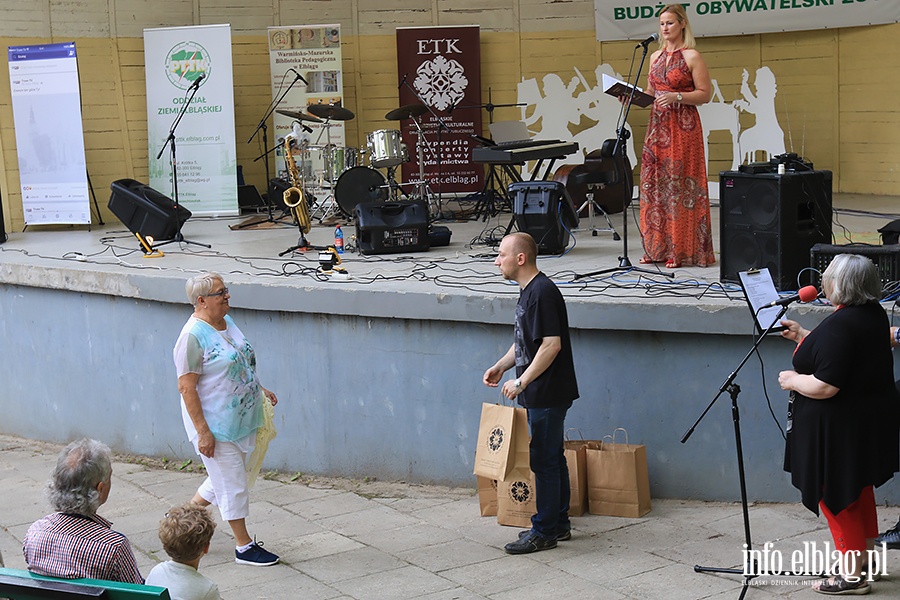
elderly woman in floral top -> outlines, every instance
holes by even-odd
[[[250,536],[245,522],[249,512],[249,489],[246,468],[247,457],[253,452],[257,431],[263,424],[263,403],[266,398],[274,405],[278,402],[275,394],[261,386],[256,375],[256,362],[254,350],[228,314],[230,295],[222,277],[214,272],[191,277],[186,284],[186,292],[194,310],[181,332],[173,350],[181,398],[183,421],[188,437],[203,460],[208,476],[191,500],[200,506],[217,505],[223,518],[231,526],[236,542],[236,563],[257,566],[275,565],[280,557],[264,549]]]

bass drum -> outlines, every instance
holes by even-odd
[[[356,205],[367,202],[385,202],[389,194],[385,177],[377,170],[364,166],[357,166],[347,170],[339,177],[334,191],[335,199],[343,212],[350,217],[354,217]]]

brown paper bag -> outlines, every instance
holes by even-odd
[[[622,444],[604,441],[599,449],[586,448],[587,477],[589,510],[591,514],[634,518],[643,516],[651,510],[649,478],[645,445],[628,445],[626,431],[626,443]]]
[[[477,486],[480,508],[480,512],[481,516],[496,516],[498,500],[497,491],[498,481],[479,476],[477,478]]]
[[[534,477],[530,470],[526,472],[515,470],[506,480],[498,482],[497,489],[497,520],[500,525],[528,528],[532,527],[531,516],[536,513],[536,497]]]
[[[476,449],[474,475],[502,481],[515,469],[526,471],[530,470],[529,461],[529,439],[527,413],[523,408],[495,404],[483,403]]]
[[[568,515],[573,516],[582,516],[588,509],[588,498],[586,449],[591,448],[598,449],[601,445],[601,441],[590,441],[579,439],[577,440],[565,440],[564,445],[564,453],[568,469],[571,494]]]

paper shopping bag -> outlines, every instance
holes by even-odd
[[[525,471],[529,470],[529,442],[527,412],[522,408],[495,404],[483,403],[476,449],[474,475],[503,481],[511,471],[517,469]]]
[[[498,501],[497,494],[497,480],[493,480],[488,478],[477,476],[477,488],[479,500],[481,516],[497,516],[497,505]]]
[[[580,440],[565,440],[564,445],[564,453],[568,469],[570,484],[570,502],[568,512],[569,516],[582,516],[588,509],[588,497],[586,452],[588,448],[598,449],[603,442],[597,441]]]
[[[634,518],[643,516],[651,510],[648,468],[645,445],[628,445],[626,436],[626,443],[603,442],[599,449],[586,448],[587,478],[589,510],[591,514]]]
[[[528,528],[532,527],[531,516],[536,513],[536,497],[534,477],[530,470],[526,472],[516,470],[504,481],[497,482],[497,520],[500,525]]]

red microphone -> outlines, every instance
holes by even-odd
[[[814,286],[810,285],[800,289],[797,294],[774,301],[759,308],[764,309],[779,306],[785,306],[797,301],[808,303],[817,299],[819,294],[818,289]]]

